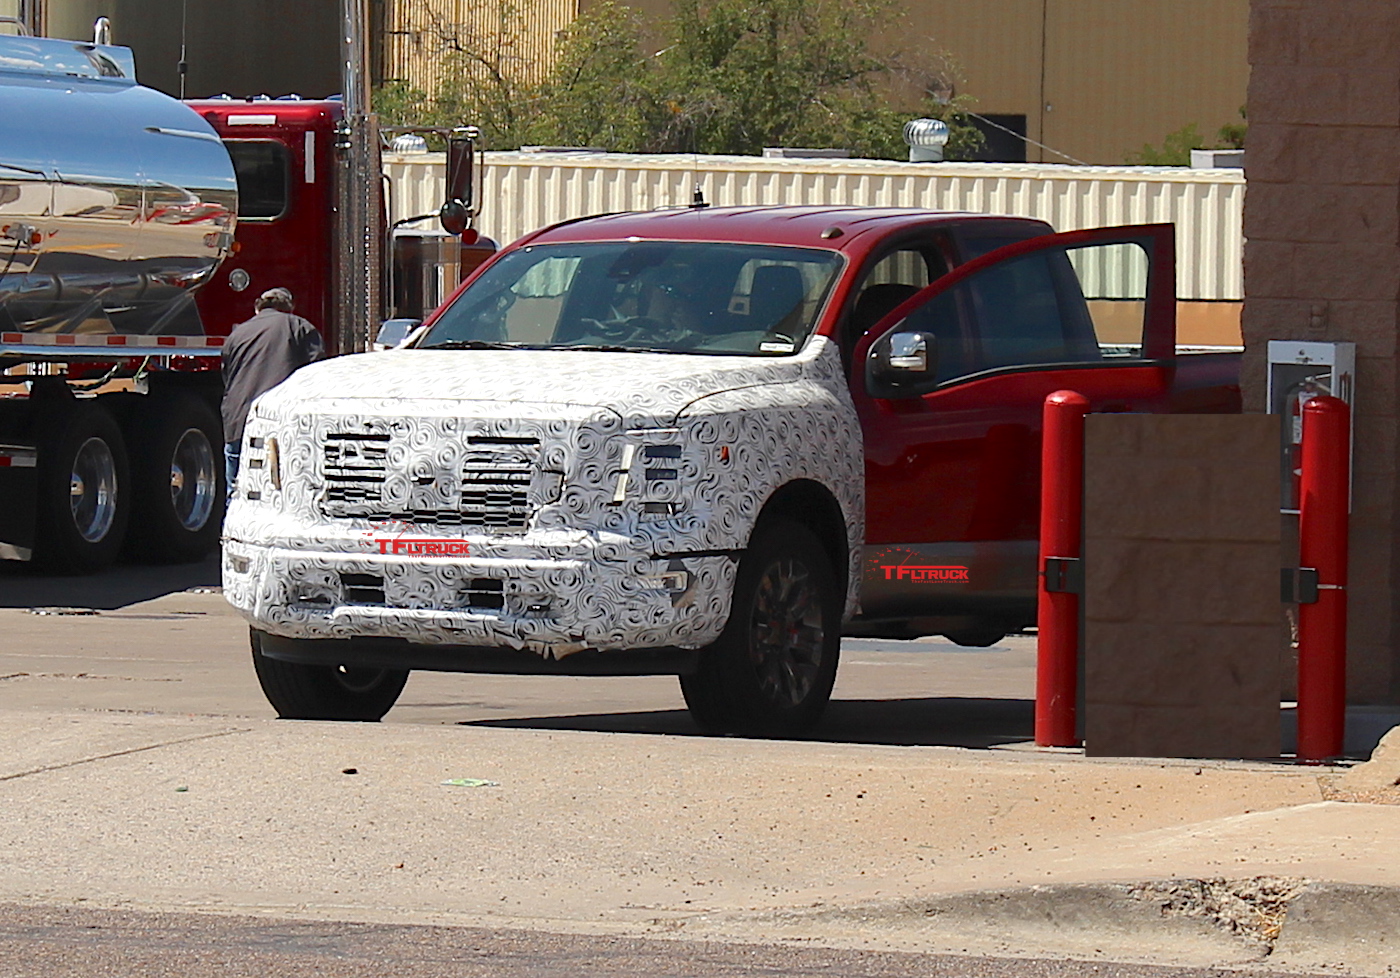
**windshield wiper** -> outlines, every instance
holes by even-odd
[[[674,352],[670,351],[652,348],[617,345],[593,344],[561,344],[551,348],[557,350],[596,352]]]
[[[421,345],[418,349],[479,350],[514,350],[526,348],[524,344],[471,339],[453,339],[435,343]]]

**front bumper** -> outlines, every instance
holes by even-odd
[[[717,639],[727,619],[736,566],[730,557],[714,556],[658,560],[649,555],[622,556],[610,545],[607,558],[595,555],[568,559],[521,556],[518,545],[511,557],[438,555],[410,556],[303,550],[226,540],[223,553],[224,596],[253,626],[272,635],[296,639],[400,639],[414,645],[514,649],[556,660],[584,650],[697,649]]]

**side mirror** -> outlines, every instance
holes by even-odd
[[[415,329],[423,322],[419,319],[405,318],[403,319],[392,319],[382,322],[375,340],[371,347],[372,351],[381,351],[394,348],[402,344]]]
[[[932,333],[912,331],[896,331],[881,338],[870,349],[866,366],[867,389],[871,396],[879,398],[898,398],[918,396],[931,390],[937,385],[938,363],[938,341]]]
[[[466,205],[459,200],[452,199],[442,205],[438,215],[440,223],[444,230],[453,235],[461,235],[467,228],[470,218],[470,214]]]
[[[475,139],[478,134],[473,127],[458,127],[449,132],[447,150],[447,200],[460,202],[469,210],[474,202]]]

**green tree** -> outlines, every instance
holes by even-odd
[[[542,84],[516,83],[487,43],[462,31],[441,30],[440,39],[453,62],[452,80],[418,108],[418,119],[440,121],[446,114],[477,123],[496,147],[531,143],[596,146],[615,151],[755,154],[773,145],[844,148],[859,156],[897,158],[906,152],[900,133],[905,120],[920,115],[944,119],[951,126],[950,157],[974,152],[982,138],[966,117],[967,96],[954,95],[957,73],[946,58],[872,53],[866,39],[903,19],[896,0],[678,0],[647,55],[642,23],[633,9],[606,1],[578,18],[558,39],[554,67]],[[407,122],[416,94],[401,87],[381,90],[380,104]],[[894,99],[891,91],[923,89],[923,97]]]
[[[1218,130],[1216,143],[1208,147],[1195,122],[1191,123],[1167,135],[1161,147],[1146,144],[1136,153],[1130,154],[1127,159],[1128,164],[1163,166],[1184,166],[1190,164],[1191,149],[1243,149],[1248,126],[1245,107],[1240,108],[1241,121],[1237,123],[1227,123]]]

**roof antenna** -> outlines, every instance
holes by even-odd
[[[702,177],[699,165],[698,140],[698,131],[693,126],[690,133],[692,146],[691,150],[692,162],[692,170],[695,180],[694,188],[690,205],[690,209],[702,209],[710,206],[705,200],[701,182]]]
[[[186,56],[187,22],[187,0],[182,0],[182,14],[180,54],[178,63],[179,89],[179,98],[183,100],[186,96],[186,83],[188,68]]]

